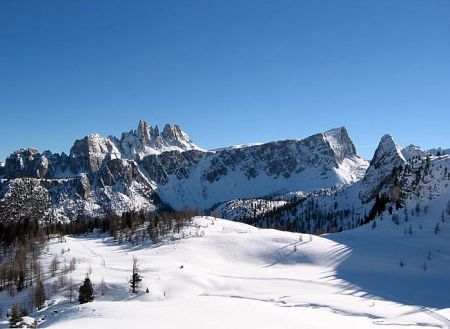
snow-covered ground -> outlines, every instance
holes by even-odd
[[[420,217],[410,216],[406,224],[402,217],[398,226],[387,216],[373,228],[371,224],[349,231],[320,237],[251,227],[244,224],[208,217],[196,217],[191,226],[185,229],[186,238],[173,240],[157,246],[139,246],[134,248],[127,244],[115,244],[107,236],[67,237],[65,242],[52,241],[42,261],[46,270],[54,254],[68,263],[73,256],[77,259],[77,268],[71,275],[79,287],[89,266],[93,269],[91,276],[97,296],[94,302],[82,305],[68,303],[64,292],[53,293],[48,285],[46,294],[51,295],[49,307],[30,316],[44,320],[39,327],[64,328],[111,328],[140,327],[163,328],[318,328],[421,328],[425,327],[448,328],[450,313],[450,220],[447,215],[438,234],[434,233],[435,224],[440,219],[439,204]],[[140,291],[137,295],[131,294],[127,282],[131,274],[133,255],[138,258],[143,279]],[[13,298],[2,292],[0,300],[4,308],[21,301],[28,295],[25,291]],[[103,277],[108,287],[105,297],[99,295],[99,285]],[[412,234],[404,234],[411,224]],[[9,325],[4,321],[0,327]]]

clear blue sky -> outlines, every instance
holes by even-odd
[[[0,6],[0,160],[19,147],[32,147],[68,152],[74,140],[92,132],[116,135],[136,127],[139,119],[145,119],[153,124],[179,123],[198,145],[207,148],[243,143],[303,137],[335,127],[346,126],[360,153],[369,158],[382,135],[390,132],[401,145],[413,143],[423,147],[450,146],[450,0],[376,0],[359,1],[284,0],[126,1],[108,0],[42,1],[2,0]]]

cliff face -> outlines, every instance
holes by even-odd
[[[382,187],[388,183],[392,177],[394,169],[402,166],[406,161],[402,154],[401,149],[394,141],[390,135],[384,135],[381,140],[376,150],[365,175],[361,183],[361,198],[364,203],[374,199],[380,191]]]

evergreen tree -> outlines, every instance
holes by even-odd
[[[133,293],[137,293],[137,289],[142,279],[141,275],[139,273],[137,257],[133,256],[133,265],[132,276],[129,282]]]
[[[82,286],[80,286],[79,291],[78,302],[81,304],[92,302],[94,299],[92,283],[87,275]]]

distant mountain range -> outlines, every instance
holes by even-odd
[[[357,155],[355,147],[345,128],[337,128],[302,139],[237,146],[208,151],[198,147],[178,125],[166,125],[161,132],[144,121],[140,121],[136,129],[122,134],[120,138],[110,136],[106,138],[93,134],[74,142],[69,154],[59,154],[46,151],[42,153],[34,149],[21,149],[11,154],[0,168],[0,218],[19,219],[27,215],[20,209],[28,209],[30,204],[39,204],[38,210],[33,215],[47,221],[69,220],[82,216],[103,216],[109,213],[121,214],[126,211],[193,208],[206,211],[220,211],[224,214],[235,213],[234,219],[242,219],[257,213],[256,209],[248,211],[248,204],[239,200],[260,200],[260,205],[278,198],[283,206],[292,208],[302,199],[323,198],[325,193],[335,199],[343,190],[347,194],[346,207],[361,207],[359,218],[364,207],[367,216],[380,194],[392,193],[388,191],[395,171],[409,162],[422,158],[450,153],[441,149],[426,151],[412,145],[401,149],[388,134],[382,138],[371,163]],[[229,211],[239,203],[242,211]],[[266,218],[259,225],[271,226]],[[333,204],[334,210],[340,210],[342,205]],[[296,221],[291,218],[286,217],[286,221]],[[273,211],[275,207],[263,208]]]

